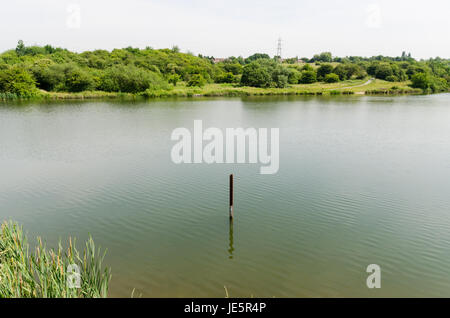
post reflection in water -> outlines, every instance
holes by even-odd
[[[230,219],[229,222],[229,246],[228,251],[229,255],[229,259],[233,259],[233,253],[234,249],[233,244],[233,219]]]

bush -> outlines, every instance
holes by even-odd
[[[95,88],[94,80],[92,76],[88,72],[83,70],[77,67],[72,69],[66,73],[65,84],[65,88],[70,92],[79,92],[89,90],[91,90]]]
[[[312,71],[303,71],[299,80],[299,83],[304,84],[309,84],[313,83],[317,81],[317,77],[316,72],[311,70]]]
[[[201,74],[193,74],[190,78],[187,84],[187,86],[191,87],[193,86],[202,87],[206,84],[206,80],[204,78]]]
[[[428,75],[424,73],[415,73],[411,78],[411,82],[412,82],[411,86],[414,88],[420,88],[424,90],[428,89],[430,87],[431,83],[431,81]]]
[[[339,64],[334,68],[332,72],[338,76],[340,80],[345,80],[349,78],[348,73],[348,71],[345,65],[341,64]],[[325,77],[325,82],[326,80],[326,75]],[[327,75],[329,75],[328,73]]]
[[[38,93],[35,82],[34,78],[25,70],[17,66],[9,67],[0,72],[0,92],[5,93],[13,94],[17,96],[26,98],[36,96]]]
[[[238,81],[237,77],[230,72],[220,74],[216,80],[217,83],[234,83]]]
[[[393,75],[393,71],[391,66],[388,64],[384,63],[378,65],[375,70],[375,77],[379,79],[386,80],[386,78]]]
[[[323,62],[332,62],[332,54],[329,52],[324,52],[317,55],[318,54],[314,55],[314,56],[312,60],[314,61]]]
[[[435,77],[429,74],[423,73],[417,73],[412,76],[411,81],[412,82],[411,86],[414,88],[419,88],[425,91],[429,91],[436,92],[448,90],[449,84],[448,86],[448,82],[444,79]]]
[[[386,77],[386,81],[395,82],[399,81],[398,80],[398,79],[395,75],[391,75]]]
[[[332,83],[339,82],[339,77],[338,75],[334,73],[330,73],[325,76],[324,81],[327,83]]]
[[[148,89],[157,89],[168,88],[167,82],[164,81],[161,76],[153,72],[142,69],[132,65],[119,65],[106,69],[100,80],[100,89],[104,91],[113,92],[120,92],[135,93],[142,92]]]
[[[295,69],[290,69],[289,71],[288,80],[289,84],[298,84],[302,74],[298,71]]]
[[[268,69],[259,63],[257,62],[252,62],[252,63],[245,65],[243,69],[243,73],[241,79],[241,84],[245,86],[262,87],[269,87],[271,84],[271,75]]]
[[[277,87],[278,88],[283,88],[287,87],[290,72],[286,67],[279,65],[274,68],[272,72],[272,76],[273,86]]]
[[[240,63],[236,63],[224,62],[222,66],[225,72],[229,72],[233,74],[233,75],[237,75],[242,74],[243,68],[241,64]]]
[[[168,77],[168,82],[174,85],[175,86],[176,86],[178,82],[181,78],[180,75],[176,74],[173,74]]]
[[[322,64],[317,70],[317,76],[318,80],[323,80],[327,74],[330,74],[333,70],[333,66],[330,64]]]

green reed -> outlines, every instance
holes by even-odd
[[[75,247],[75,240],[69,239],[69,246],[64,250],[60,241],[56,249],[48,249],[38,236],[34,253],[30,248],[27,237],[24,233],[22,227],[13,222],[6,222],[1,225],[0,236],[0,298],[11,297],[56,297],[60,298],[87,297],[107,297],[109,283],[111,276],[109,267],[103,268],[102,263],[105,254],[95,247],[92,237],[87,241],[81,254]],[[74,276],[74,272],[67,272],[70,264],[78,265],[79,275]],[[79,289],[76,283],[68,283],[78,281],[73,277],[79,277]]]

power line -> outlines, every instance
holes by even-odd
[[[282,41],[281,36],[278,40],[277,55],[277,56],[281,61],[282,55]]]

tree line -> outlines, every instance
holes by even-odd
[[[379,56],[369,58],[357,57],[334,57],[328,52],[315,55],[311,59],[302,58],[300,64],[298,57],[281,61],[278,57],[273,58],[263,53],[256,53],[246,58],[240,57],[229,57],[218,62],[212,57],[182,53],[176,45],[171,49],[154,49],[150,47],[143,49],[129,47],[110,51],[102,50],[89,51],[78,53],[49,45],[41,46],[27,46],[20,40],[16,48],[0,54],[0,93],[21,97],[32,97],[40,94],[42,90],[50,92],[73,92],[94,91],[119,92],[139,94],[150,90],[170,90],[182,81],[187,86],[202,86],[208,83],[228,83],[236,85],[266,88],[270,87],[283,88],[290,85],[320,82],[330,83],[352,79],[364,79],[368,76],[393,82],[410,80],[412,87],[420,88],[427,92],[445,91],[449,89],[450,77],[450,60],[438,58],[417,61],[405,52],[398,58]]]

